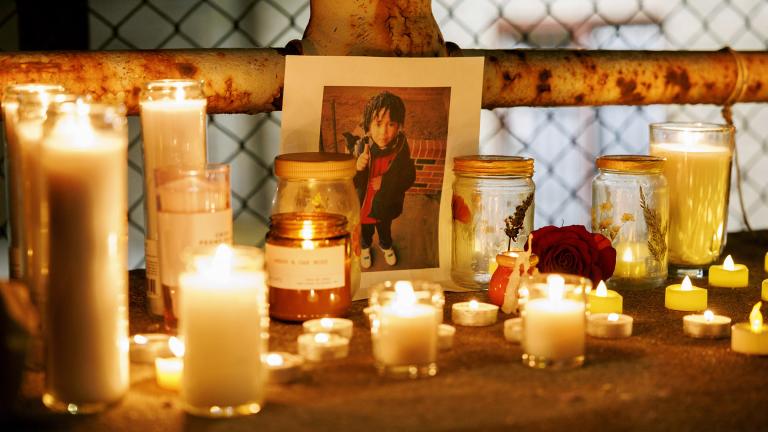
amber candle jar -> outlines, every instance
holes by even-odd
[[[327,213],[278,213],[270,216],[270,230],[266,238],[266,262],[268,275],[270,316],[276,319],[291,321],[301,321],[323,317],[337,317],[346,315],[351,303],[351,245],[346,216]]]

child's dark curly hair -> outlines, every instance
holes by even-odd
[[[369,132],[371,123],[374,117],[380,110],[389,111],[390,119],[395,122],[402,124],[404,123],[405,111],[405,107],[401,98],[387,91],[385,91],[371,98],[366,105],[363,114],[363,128],[365,132]]]

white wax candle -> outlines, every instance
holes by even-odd
[[[158,286],[159,272],[159,264],[157,244],[157,213],[155,169],[172,166],[188,168],[204,168],[206,161],[206,99],[185,99],[182,91],[176,99],[146,100],[140,102],[144,161],[146,233],[146,248],[147,274],[149,289],[148,295],[153,313],[161,316],[163,311],[161,294]]]
[[[690,337],[699,338],[724,338],[730,336],[731,319],[728,317],[714,314],[710,311],[707,311],[703,314],[694,314],[683,316],[683,323],[684,333]]]
[[[587,326],[587,334],[593,337],[602,338],[625,338],[631,336],[633,324],[633,318],[627,314],[607,313],[597,313],[589,315]]]
[[[288,383],[296,380],[300,375],[302,366],[304,362],[303,357],[285,352],[270,352],[264,357],[263,361],[268,371],[268,378],[270,383]]]
[[[585,303],[569,299],[537,298],[527,302],[525,306],[525,316],[523,322],[523,344],[525,353],[542,359],[557,360],[564,360],[584,355],[585,344]]]
[[[374,358],[381,364],[387,366],[414,365],[424,365],[436,362],[438,342],[438,328],[439,322],[435,307],[427,304],[417,303],[416,295],[409,283],[399,282],[403,288],[396,291],[393,299],[376,310],[376,320],[372,326]]]
[[[313,362],[319,362],[344,358],[348,355],[349,349],[349,339],[334,333],[306,333],[299,336],[297,340],[298,344],[298,353],[308,361]]]
[[[453,304],[452,309],[452,320],[454,324],[465,326],[487,326],[496,323],[499,307],[488,303],[477,302],[475,299],[469,302],[461,302]]]
[[[522,318],[513,318],[505,320],[504,325],[504,335],[506,340],[510,342],[516,343],[520,343],[522,338]]]
[[[266,289],[263,271],[258,268],[235,268],[233,248],[221,244],[216,249],[215,256],[197,260],[197,272],[183,273],[180,277],[180,287],[183,293],[180,299],[180,333],[185,343],[184,370],[182,381],[182,398],[188,411],[209,415],[218,415],[208,411],[209,407],[233,407],[252,406],[257,412],[263,400],[265,373],[261,365],[261,356],[265,351],[265,340],[262,336],[262,318],[264,313]]]
[[[147,334],[138,334],[133,336],[130,343],[130,358],[132,362],[141,363],[153,363],[157,357],[170,357],[171,353],[168,346],[170,336],[162,333],[151,333]]]
[[[127,312],[128,303],[127,294],[127,133],[124,125],[114,130],[93,129],[86,111],[95,107],[78,103],[76,113],[62,114],[46,133],[43,142],[43,171],[48,190],[50,248],[48,302],[44,324],[47,346],[47,406],[58,402],[88,405],[92,403],[117,401],[129,388],[129,348]]]
[[[351,340],[353,333],[353,323],[351,320],[342,318],[322,318],[305,321],[303,324],[304,333],[334,333]]]
[[[441,350],[450,350],[453,346],[454,337],[456,332],[456,328],[447,324],[440,324],[438,328],[438,348]]]

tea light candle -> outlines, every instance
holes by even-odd
[[[506,340],[510,342],[516,343],[520,343],[522,336],[522,318],[511,318],[504,321],[504,335]]]
[[[453,346],[454,336],[456,332],[455,327],[447,324],[440,324],[438,328],[438,349],[443,350],[450,350]]]
[[[633,318],[629,315],[614,313],[598,313],[589,315],[587,326],[587,334],[594,337],[601,338],[625,338],[631,336],[633,324]]]
[[[683,325],[684,333],[689,336],[695,338],[724,338],[730,336],[731,318],[720,315],[715,315],[712,311],[708,310],[701,314],[693,314],[684,316],[683,321]]]
[[[131,340],[130,347],[130,358],[132,362],[141,363],[153,363],[157,357],[168,357],[172,354],[168,345],[170,336],[162,333],[151,333],[147,334],[135,334]]]
[[[623,310],[623,297],[615,291],[611,290],[608,290],[604,282],[600,281],[595,291],[588,292],[588,302],[590,313],[614,313],[621,314]]]
[[[465,326],[487,326],[496,323],[499,307],[488,303],[477,302],[475,299],[468,302],[461,302],[453,304],[452,309],[452,320],[455,324]]]
[[[674,284],[666,287],[665,296],[665,307],[669,309],[681,311],[701,311],[707,309],[707,290],[693,286],[688,276],[686,276],[681,284]]]
[[[349,349],[349,339],[333,333],[306,333],[298,336],[298,353],[308,361],[313,362],[321,362],[327,360],[341,359],[347,357]]]
[[[762,281],[761,295],[761,299],[767,301],[768,301],[768,279],[766,279]]]
[[[731,347],[733,351],[745,354],[754,355],[768,355],[768,326],[763,324],[762,314],[760,312],[761,302],[755,304],[749,317],[750,323],[738,323],[732,326]]]
[[[735,288],[748,286],[748,268],[742,264],[734,264],[733,258],[729,254],[724,261],[723,265],[713,265],[709,267],[709,285],[717,287],[733,287]]]
[[[295,381],[299,376],[301,372],[301,368],[304,362],[303,357],[285,352],[269,352],[262,361],[266,366],[268,373],[268,378],[269,382],[282,384]]]
[[[175,337],[170,337],[167,346],[175,357],[159,357],[155,359],[155,363],[156,383],[162,388],[174,391],[179,391],[183,372],[183,357],[185,349],[183,343]]]
[[[332,333],[337,334],[348,339],[351,339],[353,332],[353,323],[350,319],[336,318],[323,318],[310,320],[303,323],[304,333]]]
[[[649,254],[647,245],[642,243],[628,242],[623,242],[616,245],[617,257],[615,270],[613,275],[622,278],[638,278],[645,277],[647,273],[645,258]]]

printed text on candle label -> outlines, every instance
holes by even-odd
[[[345,250],[343,245],[310,250],[266,244],[266,251],[267,266],[269,274],[269,285],[277,288],[305,290],[310,289],[324,289],[337,288],[345,285],[344,262],[344,254]]]

